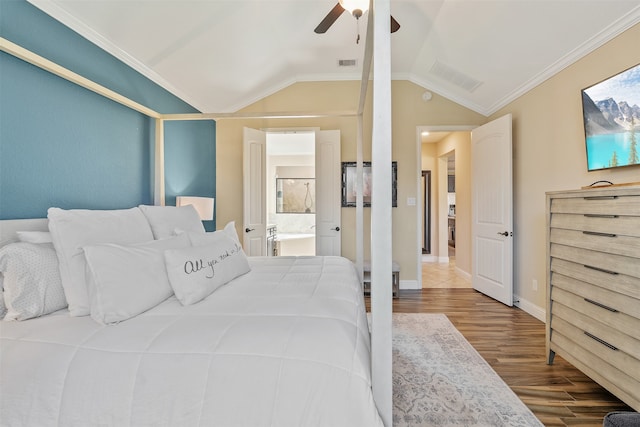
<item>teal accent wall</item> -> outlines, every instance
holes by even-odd
[[[45,217],[48,207],[103,209],[124,208],[153,202],[153,177],[155,125],[154,120],[5,53],[0,53],[0,219]],[[0,36],[154,110],[163,113],[189,113],[197,110],[24,0],[0,0]],[[215,196],[215,121],[192,121],[188,122],[165,122],[165,154],[166,204],[175,204],[175,195]],[[208,229],[216,229],[213,221],[205,224]]]

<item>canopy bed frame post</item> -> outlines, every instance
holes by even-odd
[[[357,118],[357,144],[356,167],[356,179],[355,183],[356,195],[356,265],[361,283],[363,283],[364,277],[364,218],[363,183],[363,117],[360,113]]]
[[[165,191],[164,148],[164,120],[159,118],[155,120],[155,134],[154,179],[154,205],[165,206]]]
[[[371,262],[371,301],[372,323],[372,368],[373,392],[379,412],[385,425],[389,427],[392,423],[392,294],[389,290],[388,281],[392,274],[392,233],[390,225],[392,221],[391,132],[391,101],[390,32],[390,0],[371,0],[373,17],[374,62],[373,101],[372,153]]]
[[[356,195],[356,266],[361,282],[364,280],[364,207],[363,182],[364,169],[363,164],[363,150],[364,126],[363,115],[366,103],[373,52],[373,13],[368,15],[367,31],[365,41],[365,48],[361,78],[361,82],[359,103],[357,113],[357,132],[356,177],[355,185]],[[371,0],[368,8],[371,9]]]

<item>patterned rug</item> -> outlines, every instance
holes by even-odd
[[[543,425],[453,325],[444,314],[409,314],[393,313],[393,426],[535,426]]]

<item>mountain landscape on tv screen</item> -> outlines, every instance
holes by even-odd
[[[585,124],[585,128],[587,135],[592,135],[623,132],[635,129],[636,131],[640,130],[640,108],[637,104],[631,105],[627,102],[623,100],[617,101],[612,98],[594,101],[589,96],[584,90],[583,92],[583,108]]]

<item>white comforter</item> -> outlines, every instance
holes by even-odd
[[[10,426],[222,426],[382,426],[371,392],[370,341],[362,294],[353,265],[343,258],[331,257],[296,258],[250,258],[252,271],[223,286],[202,302],[183,308],[174,296],[148,312],[114,326],[100,326],[89,317],[73,318],[65,311],[41,318],[20,322],[2,322],[0,349],[0,424]]]

